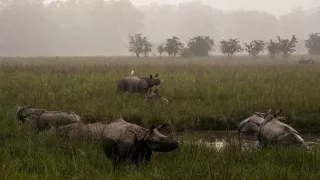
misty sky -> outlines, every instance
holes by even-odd
[[[128,34],[140,33],[148,37],[153,46],[153,53],[157,53],[157,46],[165,42],[169,37],[176,36],[187,46],[189,38],[199,35],[208,36],[216,41],[217,46],[222,39],[237,38],[243,43],[258,40],[268,41],[277,37],[288,38],[295,34],[298,39],[297,53],[306,53],[304,42],[310,33],[320,33],[320,0],[130,0],[134,6],[115,0],[110,3],[101,3],[100,1],[111,1],[109,0],[70,0],[74,3],[61,2],[61,6],[52,5],[42,6],[38,4],[41,0],[16,0],[11,4],[3,7],[0,18],[0,56],[80,56],[103,55],[128,55]],[[149,5],[150,3],[171,4],[171,6],[157,6]],[[179,2],[191,2],[196,2],[178,6]],[[206,5],[211,5],[220,12],[213,10]],[[203,7],[198,1],[205,3]],[[216,52],[221,52],[216,47]],[[20,2],[31,2],[29,4]],[[51,2],[56,0],[46,0]]]
[[[254,9],[259,10],[263,10],[274,14],[277,15],[288,13],[294,8],[301,6],[307,9],[319,7],[320,5],[320,0],[201,0],[201,1],[211,5],[216,8],[223,10],[243,9],[250,10]],[[131,0],[132,3],[136,5],[146,5],[150,3],[161,3],[176,4],[180,2],[185,2],[192,1],[194,0]]]

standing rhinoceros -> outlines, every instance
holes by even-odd
[[[147,76],[137,77],[139,76],[126,75],[126,76],[121,78],[116,81],[117,89],[118,92],[126,92],[124,91],[133,92],[138,92],[147,93],[148,89],[153,88],[151,87],[159,85],[161,84],[161,80],[158,77],[158,73],[154,76],[150,75],[149,77]]]
[[[309,58],[307,59],[302,59],[298,61],[298,64],[314,64],[314,60],[313,60]]]
[[[170,102],[166,99],[167,98],[162,97],[158,91],[158,89],[155,89],[153,93],[151,88],[150,90],[149,88],[149,90],[145,98],[145,101],[150,100],[154,100],[161,99],[163,102],[168,103]]]
[[[129,123],[120,118],[114,122],[106,125],[103,131],[102,136],[102,143],[105,154],[111,161],[112,159],[114,166],[127,160],[130,162],[137,164],[142,161],[150,161],[152,155],[152,151],[159,152],[167,152],[175,150],[178,146],[178,142],[174,139],[168,136],[162,135],[159,131],[167,126],[167,124],[164,124],[156,128],[153,125],[150,129],[146,129],[137,125]]]
[[[26,107],[22,107],[18,106],[17,109],[16,114],[19,120],[23,122],[27,121],[33,125],[37,130],[37,131],[41,131],[50,128],[50,124],[52,126],[60,126],[69,124],[74,123],[81,122],[81,120],[80,116],[73,112],[69,111],[47,111],[43,109],[31,108],[31,106]]]
[[[90,124],[85,124],[82,122],[77,122],[79,123],[74,123],[57,127],[52,127],[49,131],[49,133],[53,133],[62,136],[67,137],[73,139],[81,139],[100,140],[101,138],[101,136],[104,128],[106,124],[101,122],[94,123]]]

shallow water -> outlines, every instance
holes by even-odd
[[[185,143],[202,143],[208,147],[213,148],[217,150],[221,150],[222,149],[230,142],[238,142],[238,132],[236,131],[195,131],[193,132],[187,132],[179,133],[177,134],[178,138],[182,140]],[[241,137],[241,144],[242,142],[244,148],[246,149],[251,148],[257,148],[258,144],[257,138],[257,134],[255,135],[248,135],[242,134]],[[320,141],[320,133],[313,134],[309,133],[300,133],[300,136],[305,140],[307,144],[312,143],[319,143]],[[184,137],[189,137],[186,139],[193,139],[191,140],[185,140]]]
[[[236,131],[192,131],[194,132],[189,132],[179,133],[178,136],[182,136],[187,135],[195,137],[200,137],[204,140],[208,141],[223,140],[229,140],[227,139],[236,140],[238,139],[238,132]],[[311,141],[313,142],[318,140],[316,139],[320,139],[320,133],[312,133],[314,134],[308,133],[299,133],[302,138],[306,141]],[[250,135],[246,135],[242,134],[242,139],[244,139],[250,141],[254,141],[256,140],[255,136]]]

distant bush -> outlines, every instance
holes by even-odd
[[[280,54],[279,43],[275,42],[272,40],[270,40],[267,44],[266,48],[268,52],[269,57],[273,59],[276,55]]]
[[[197,37],[190,38],[188,43],[189,51],[190,51],[196,56],[208,56],[210,51],[213,50],[214,42],[215,41],[209,38],[211,37],[205,36],[195,36]]]
[[[138,57],[140,57],[140,53],[141,54],[143,53],[145,57],[146,55],[147,57],[148,53],[152,51],[152,44],[148,41],[147,37],[140,35],[142,34],[138,34],[132,35],[130,33],[129,38],[129,52],[133,53]]]
[[[162,53],[166,51],[165,50],[164,44],[162,44],[158,46],[157,49],[160,55],[161,58]]]
[[[227,40],[223,40],[219,43],[221,44],[220,47],[221,52],[226,55],[230,57],[231,57],[237,52],[241,52],[242,50],[242,46],[241,48],[240,42],[237,38],[233,39],[232,40],[231,38],[226,41]]]
[[[265,49],[266,43],[261,40],[254,40],[249,43],[251,44],[244,43],[245,48],[243,49],[249,53],[249,56],[257,57],[260,54],[258,53],[262,53]]]
[[[289,39],[282,39],[279,35],[277,38],[277,42],[270,40],[271,41],[267,43],[267,47],[268,53],[271,58],[273,58],[277,55],[281,55],[286,58],[289,57],[292,53],[296,51],[295,49],[297,42],[298,42],[296,37],[294,36],[296,35],[292,35],[292,37],[289,41]]]
[[[320,55],[320,33],[316,33],[314,34],[310,34],[308,40],[306,40],[305,45],[308,50],[309,54],[314,55]]]
[[[180,41],[178,37],[173,36],[172,38],[167,39],[165,46],[165,51],[168,53],[169,57],[174,57],[182,50],[183,46],[183,45]]]
[[[279,45],[279,50],[283,57],[287,57],[291,55],[292,53],[296,51],[295,49],[297,42],[298,42],[296,37],[294,36],[296,35],[292,35],[292,36],[291,40],[287,39],[284,39],[280,38],[280,36],[277,37]]]

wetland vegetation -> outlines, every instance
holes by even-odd
[[[316,144],[310,152],[300,148],[278,148],[266,149],[253,152],[241,152],[237,146],[231,145],[223,151],[218,152],[203,145],[189,144],[182,144],[178,150],[166,154],[156,153],[149,164],[140,168],[125,166],[114,171],[111,162],[105,158],[100,142],[73,141],[41,133],[37,135],[26,130],[15,116],[15,106],[20,105],[29,105],[50,110],[69,110],[78,113],[85,123],[103,121],[110,122],[122,116],[126,121],[147,127],[153,124],[168,123],[173,131],[192,131],[235,130],[239,122],[256,111],[260,111],[267,107],[281,108],[290,125],[301,131],[317,131],[320,127],[320,90],[319,80],[320,72],[317,57],[315,65],[297,65],[298,57],[293,56],[286,59],[277,59],[273,60],[263,57],[256,60],[243,56],[230,58],[216,56],[204,58],[179,58],[169,59],[165,58],[97,57],[15,58],[1,58],[0,63],[0,147],[0,177],[6,179],[198,179],[319,179],[318,165],[320,161],[320,150]],[[168,99],[170,103],[152,102],[144,103],[144,96],[126,93],[122,94],[116,93],[115,80],[131,72],[135,69],[135,75],[146,75],[159,73],[159,77],[163,82],[158,88],[161,95]],[[184,136],[183,138],[198,140],[193,136]]]

